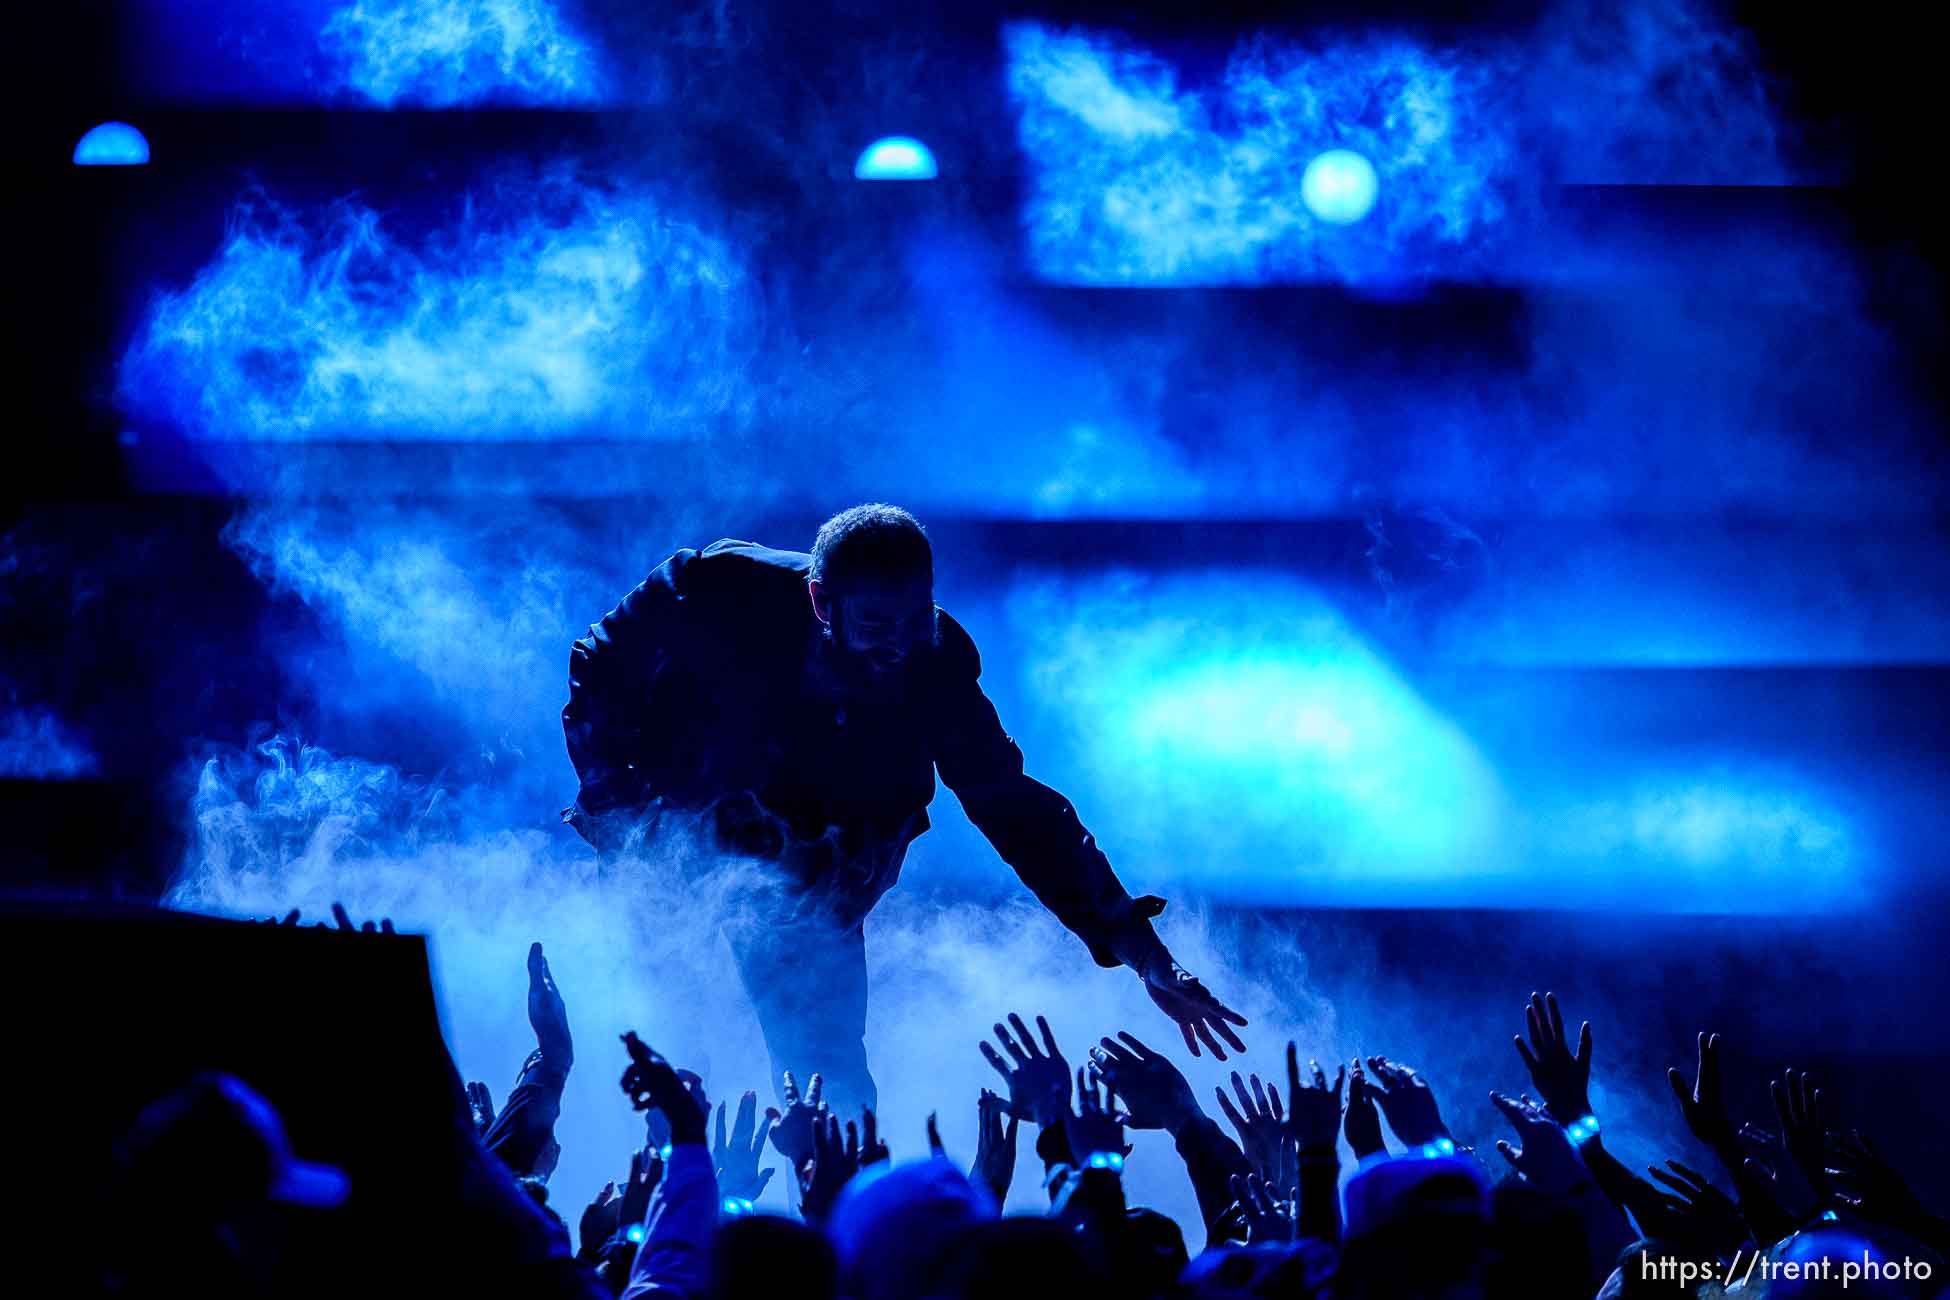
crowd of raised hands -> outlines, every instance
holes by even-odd
[[[1680,1116],[1718,1168],[1700,1169],[1672,1157],[1640,1174],[1625,1166],[1592,1100],[1593,1034],[1589,1023],[1570,1033],[1555,995],[1534,993],[1525,1005],[1510,1072],[1528,1075],[1515,1094],[1489,1089],[1466,1133],[1508,1132],[1488,1151],[1457,1140],[1428,1081],[1413,1067],[1379,1054],[1324,1067],[1288,1043],[1282,1080],[1237,1070],[1215,1092],[1216,1120],[1171,1058],[1126,1031],[1104,1036],[1072,1059],[1042,1016],[1007,1015],[978,1046],[998,1085],[978,1092],[976,1150],[965,1168],[948,1157],[932,1114],[912,1153],[895,1151],[872,1109],[842,1115],[826,1102],[819,1073],[783,1075],[775,1107],[751,1091],[713,1105],[703,1080],[629,1033],[613,1058],[627,1103],[644,1114],[645,1140],[622,1178],[600,1187],[570,1231],[552,1207],[550,1180],[560,1153],[553,1131],[574,1052],[564,1002],[539,943],[528,952],[528,1013],[537,1043],[499,1109],[485,1084],[466,1085],[469,1131],[559,1247],[564,1269],[524,1273],[523,1294],[694,1297],[1018,1297],[1066,1291],[1119,1297],[1572,1297],[1649,1295],[1928,1296],[1945,1291],[1950,1233],[1864,1134],[1841,1125],[1810,1076],[1791,1070],[1774,1083],[1766,1126],[1740,1122],[1726,1103],[1718,1034],[1699,1034],[1692,1071],[1668,1073]],[[1134,1131],[1165,1132],[1196,1197],[1201,1224],[1184,1224],[1127,1202],[1124,1176]],[[1041,1188],[1002,1213],[1017,1178],[1026,1121]],[[790,1214],[758,1208],[781,1174]]]

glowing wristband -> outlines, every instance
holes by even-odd
[[[640,1224],[633,1224],[625,1232],[626,1239],[635,1244],[641,1244],[645,1238],[646,1234],[644,1226]]]
[[[1121,1153],[1113,1151],[1100,1151],[1091,1153],[1086,1160],[1087,1167],[1094,1169],[1107,1169],[1120,1172],[1124,1166],[1124,1157]]]
[[[1451,1156],[1455,1153],[1456,1148],[1453,1140],[1448,1137],[1444,1137],[1422,1145],[1419,1149],[1421,1155],[1426,1158],[1437,1158]]]
[[[1599,1122],[1595,1116],[1588,1114],[1565,1125],[1566,1135],[1574,1145],[1581,1146],[1597,1136],[1600,1130]]]
[[[667,1161],[671,1159],[674,1149],[673,1144],[666,1143],[659,1149],[658,1154],[662,1160]]]
[[[742,1197],[728,1196],[723,1199],[722,1207],[724,1214],[728,1216],[741,1216],[753,1213],[754,1207],[752,1200]]]

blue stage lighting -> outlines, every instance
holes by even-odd
[[[1374,206],[1378,195],[1378,178],[1373,165],[1361,154],[1345,149],[1335,149],[1321,153],[1310,162],[1303,173],[1301,184],[1302,198],[1309,210],[1322,221],[1342,225],[1352,224],[1367,216]]]
[[[127,123],[111,121],[96,126],[83,135],[75,147],[72,160],[77,166],[125,166],[147,164],[150,160],[150,147],[142,132]]]
[[[863,151],[855,167],[855,178],[866,180],[925,180],[935,178],[938,173],[934,155],[924,143],[910,137],[890,136],[876,141]]]

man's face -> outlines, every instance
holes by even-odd
[[[848,661],[876,679],[900,673],[917,651],[935,640],[935,620],[931,586],[926,576],[905,580],[848,579],[839,589],[817,582],[810,584],[815,612],[831,629],[833,646]]]

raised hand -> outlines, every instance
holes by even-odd
[[[391,918],[383,918],[376,924],[371,921],[355,926],[343,905],[335,902],[332,906],[334,923],[314,922],[311,928],[334,929],[341,932],[378,933],[397,934]],[[266,917],[262,923],[284,928],[298,928],[301,923],[301,909],[293,907],[282,918]]]
[[[1074,1158],[1085,1162],[1095,1153],[1116,1153],[1121,1157],[1129,1155],[1132,1148],[1123,1142],[1124,1128],[1130,1121],[1130,1116],[1118,1112],[1116,1106],[1117,1096],[1106,1079],[1097,1078],[1081,1067],[1077,1072],[1077,1109],[1065,1118],[1067,1141]]]
[[[1342,1089],[1347,1076],[1346,1066],[1341,1066],[1330,1090],[1323,1070],[1316,1061],[1309,1061],[1312,1077],[1311,1087],[1301,1081],[1296,1045],[1290,1041],[1287,1046],[1287,1067],[1289,1116],[1287,1128],[1295,1148],[1301,1152],[1334,1150],[1342,1119]],[[1273,1098],[1277,1115],[1277,1094]]]
[[[1221,1062],[1227,1059],[1224,1044],[1243,1054],[1247,1049],[1231,1025],[1246,1026],[1249,1021],[1222,1003],[1193,976],[1166,955],[1150,962],[1142,974],[1147,993],[1156,1005],[1179,1026],[1188,1050],[1197,1057],[1201,1040]]]
[[[1255,1173],[1242,1176],[1235,1174],[1230,1177],[1230,1186],[1246,1226],[1248,1244],[1257,1245],[1270,1242],[1287,1243],[1296,1239],[1299,1197],[1297,1188],[1289,1187],[1283,1200]]]
[[[643,1224],[647,1214],[652,1195],[661,1181],[664,1170],[663,1161],[657,1154],[646,1149],[639,1149],[632,1154],[628,1176],[618,1203],[617,1219],[619,1224],[626,1232]]]
[[[757,1202],[776,1171],[760,1167],[768,1135],[779,1113],[768,1107],[761,1122],[757,1116],[757,1093],[748,1091],[742,1094],[728,1139],[726,1128],[726,1106],[722,1103],[717,1107],[713,1159],[722,1196]]]
[[[877,1163],[890,1160],[891,1154],[887,1143],[879,1138],[877,1127],[877,1116],[871,1108],[862,1107],[862,1134],[858,1149],[858,1161],[861,1168]],[[848,1123],[850,1142],[852,1125]]]
[[[555,983],[541,944],[535,941],[528,950],[527,963],[529,982],[527,997],[528,1017],[539,1047],[547,1061],[566,1069],[573,1063],[573,1044],[568,1024],[565,1003]]]
[[[1004,1118],[1007,1108],[1003,1097],[984,1088],[978,1097],[978,1146],[970,1173],[971,1180],[988,1187],[999,1207],[1005,1202],[1016,1166],[1019,1117],[1010,1114],[1005,1127]],[[938,1138],[930,1116],[930,1141]],[[1065,1111],[1067,1115],[1068,1085],[1065,1089]]]
[[[578,1223],[578,1258],[586,1263],[598,1258],[603,1247],[618,1230],[622,1200],[616,1193],[615,1182],[606,1182],[593,1201],[583,1210]]]
[[[1818,1198],[1826,1198],[1828,1194],[1828,1133],[1821,1123],[1821,1090],[1808,1081],[1806,1070],[1785,1070],[1778,1082],[1769,1084],[1766,1091],[1774,1098],[1774,1112],[1781,1119],[1781,1144]]]
[[[1700,1032],[1697,1037],[1697,1062],[1694,1082],[1689,1089],[1679,1069],[1668,1069],[1668,1080],[1678,1101],[1684,1121],[1692,1134],[1731,1167],[1737,1165],[1739,1145],[1723,1099],[1718,1035]]]
[[[344,906],[338,902],[333,902],[332,907],[335,929],[342,932],[379,933],[396,933],[390,918],[382,918],[377,925],[371,920],[355,926]],[[325,923],[319,921],[316,928],[326,928]]]
[[[1297,1176],[1297,1166],[1277,1088],[1263,1085],[1256,1073],[1250,1076],[1251,1093],[1238,1071],[1233,1071],[1229,1078],[1239,1102],[1236,1109],[1222,1087],[1215,1089],[1218,1104],[1239,1135],[1241,1148],[1255,1172],[1270,1185],[1276,1187],[1292,1186]]]
[[[1093,1069],[1125,1103],[1130,1127],[1138,1129],[1163,1129],[1174,1134],[1201,1114],[1188,1082],[1169,1060],[1152,1050],[1128,1033],[1120,1033],[1121,1043],[1107,1037],[1089,1051]]]
[[[490,1091],[485,1083],[471,1080],[465,1087],[471,1119],[477,1133],[484,1136],[492,1127],[495,1117],[495,1110]]]
[[[810,1222],[823,1222],[847,1182],[865,1166],[888,1158],[888,1148],[877,1139],[877,1123],[872,1110],[863,1110],[862,1126],[850,1121],[845,1122],[843,1140],[840,1121],[823,1107],[814,1118],[812,1129],[813,1148],[811,1157],[799,1173],[802,1216]]]
[[[1520,1148],[1500,1139],[1495,1143],[1496,1149],[1523,1179],[1548,1194],[1561,1196],[1591,1181],[1591,1176],[1561,1125],[1526,1094],[1517,1099],[1493,1090],[1489,1098],[1516,1131],[1521,1143]]]
[[[1667,1169],[1647,1167],[1651,1178],[1664,1185],[1671,1215],[1684,1225],[1676,1234],[1680,1240],[1697,1241],[1724,1256],[1741,1247],[1748,1237],[1747,1226],[1735,1202],[1698,1173],[1677,1161],[1667,1160]]]
[[[1569,1044],[1561,1011],[1554,993],[1533,994],[1524,1011],[1530,1043],[1527,1047],[1522,1036],[1515,1037],[1515,1045],[1543,1102],[1558,1122],[1568,1124],[1591,1114],[1588,1092],[1592,1046],[1590,1024],[1582,1023],[1575,1052]]]
[[[1375,1096],[1390,1127],[1404,1144],[1419,1146],[1449,1139],[1449,1133],[1440,1116],[1433,1093],[1423,1078],[1411,1068],[1391,1062],[1386,1057],[1370,1056],[1367,1062],[1371,1078],[1366,1089]]]
[[[1369,1085],[1360,1060],[1356,1058],[1351,1064],[1348,1098],[1344,1119],[1344,1130],[1351,1149],[1359,1160],[1374,1154],[1385,1151],[1380,1114],[1375,1103],[1375,1094]]]
[[[782,1087],[785,1109],[771,1130],[771,1139],[774,1146],[786,1159],[796,1174],[813,1155],[814,1139],[814,1123],[822,1108],[823,1079],[819,1073],[812,1074],[803,1099],[793,1074],[787,1070],[782,1077]]]
[[[1040,1051],[1020,1017],[1013,1013],[1008,1017],[1015,1034],[999,1022],[993,1026],[995,1036],[1014,1063],[1008,1065],[986,1040],[979,1045],[983,1056],[1008,1085],[1007,1114],[1017,1118],[1029,1118],[1042,1127],[1059,1122],[1070,1108],[1070,1068],[1056,1044],[1046,1019],[1039,1015],[1036,1021],[1044,1042]]]
[[[685,1072],[683,1076],[664,1058],[641,1041],[633,1031],[621,1036],[632,1061],[622,1077],[621,1086],[637,1110],[646,1110],[655,1107],[663,1112],[670,1126],[672,1144],[704,1146],[707,1110],[696,1075]]]
[[[1853,1131],[1831,1138],[1825,1175],[1836,1198],[1864,1217],[1907,1230],[1930,1219],[1929,1211],[1906,1182],[1861,1133]]]

